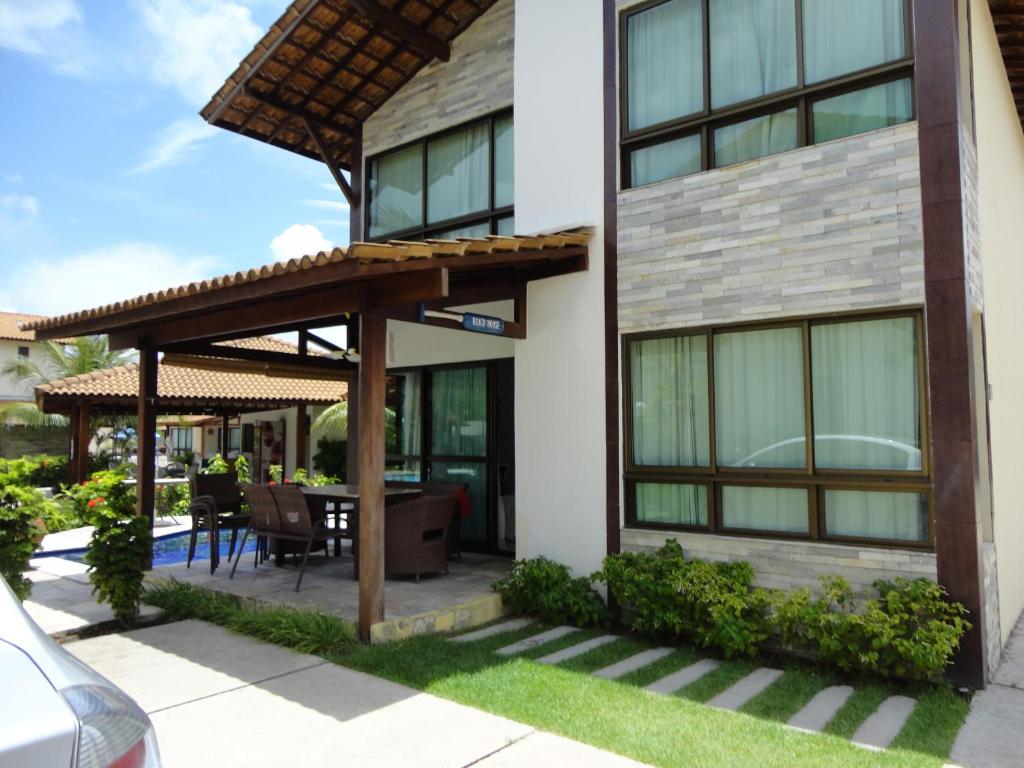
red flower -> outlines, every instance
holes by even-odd
[[[95,497],[88,502],[88,508],[94,508],[98,504],[105,503],[105,497]]]
[[[283,481],[284,484],[292,484],[293,481],[289,479],[285,478]]]
[[[273,486],[275,486],[279,484],[275,481],[271,480],[272,481],[269,481],[268,485]]]

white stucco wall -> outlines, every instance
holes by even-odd
[[[982,266],[985,276],[985,317],[988,379],[991,389],[989,420],[992,462],[993,528],[996,549],[1001,636],[1004,644],[1024,606],[1024,504],[1016,480],[1019,473],[1020,435],[1024,433],[1024,358],[1020,350],[1020,328],[1024,326],[1024,306],[1019,299],[1020,286],[1024,284],[1024,262],[1019,234],[1021,205],[1024,200],[1024,134],[1012,98],[987,2],[972,0],[973,55],[978,165],[978,185]]]
[[[241,415],[240,420],[241,424],[270,421],[285,421],[284,469],[285,474],[289,476],[294,472],[296,459],[296,440],[297,408],[290,408],[270,411],[249,413]],[[315,450],[315,442],[313,446]]]
[[[31,387],[19,382],[11,377],[0,374],[0,400],[34,400],[34,395]],[[10,362],[16,361],[19,347],[27,345],[30,349],[30,359],[37,357],[38,353],[37,345],[30,342],[10,340],[0,340],[0,368]]]
[[[532,283],[528,295],[528,339],[516,344],[517,557],[546,555],[586,574],[598,566],[606,550],[605,524],[603,279],[602,218],[603,204],[602,7],[593,0],[518,0],[515,9],[515,198],[517,230],[530,233],[584,222],[598,226],[591,243],[589,272]]]

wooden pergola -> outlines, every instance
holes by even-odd
[[[493,301],[513,301],[514,317],[491,324],[487,331],[514,338],[526,338],[528,282],[587,270],[589,231],[576,231],[534,236],[379,244],[355,243],[350,247],[146,295],[125,302],[24,324],[40,339],[108,333],[112,349],[138,349],[138,515],[153,516],[156,417],[160,407],[157,385],[159,353],[232,360],[239,364],[274,366],[283,371],[303,370],[358,383],[357,395],[350,389],[350,424],[355,416],[359,425],[357,442],[350,437],[350,455],[357,452],[360,490],[359,627],[361,637],[368,640],[371,626],[384,618],[384,494],[386,351],[387,320],[392,319],[463,330],[473,326],[460,324],[451,308]],[[222,345],[220,341],[295,330],[307,338],[317,328],[347,324],[358,314],[358,361],[310,356],[302,343],[294,355]]]

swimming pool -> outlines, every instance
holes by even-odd
[[[155,539],[153,547],[153,566],[179,564],[187,561],[190,533],[186,531]],[[198,534],[196,552],[193,561],[209,561],[210,553],[209,532],[203,531]],[[59,557],[84,563],[85,548],[58,552],[39,553],[36,557]],[[219,533],[221,558],[226,563],[231,534],[230,529]],[[256,539],[251,535],[245,547],[245,553],[254,553],[256,549]],[[242,532],[239,532],[238,539],[240,544]]]

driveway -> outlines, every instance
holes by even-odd
[[[511,721],[301,654],[235,634],[200,621],[185,621],[69,643],[70,651],[128,692],[149,714],[156,728],[165,766],[261,766],[342,764],[349,767],[416,766],[420,768],[460,768],[471,765],[483,768],[543,767],[638,768],[633,761]]]

